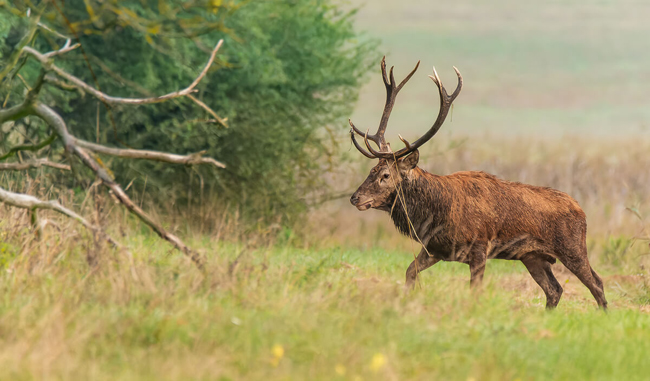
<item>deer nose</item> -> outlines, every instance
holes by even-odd
[[[358,204],[359,200],[358,196],[356,194],[356,193],[352,195],[350,199],[351,204],[356,206]]]

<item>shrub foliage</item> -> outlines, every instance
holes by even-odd
[[[238,208],[251,217],[292,217],[305,208],[304,195],[321,184],[319,174],[326,167],[337,147],[327,132],[340,129],[351,109],[366,71],[375,58],[374,42],[358,35],[353,28],[354,11],[343,11],[328,0],[281,0],[238,2],[214,1],[68,0],[64,2],[0,2],[0,32],[2,61],[10,60],[22,37],[37,19],[53,31],[38,28],[36,41],[41,51],[57,49],[64,41],[51,31],[79,39],[83,48],[57,58],[57,64],[108,94],[125,97],[162,94],[188,86],[207,60],[209,52],[220,38],[225,40],[215,65],[194,95],[227,120],[227,128],[194,103],[186,100],[136,107],[104,107],[91,97],[75,91],[69,92],[48,88],[44,98],[61,113],[76,136],[124,147],[126,141],[130,147],[185,153],[203,151],[228,165],[226,170],[175,167],[146,162],[123,162],[116,160],[108,163],[122,184],[133,183],[130,191],[137,191],[147,184],[147,193],[154,192],[158,199],[179,206],[198,201],[212,201]],[[23,92],[20,82],[4,80],[0,93],[3,100],[13,92]],[[47,136],[44,126],[22,124],[25,134],[39,140]],[[38,66],[28,60],[22,72],[36,76]],[[170,180],[181,177],[184,185],[175,187]],[[9,148],[9,139],[3,139],[3,151]]]

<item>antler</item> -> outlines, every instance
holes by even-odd
[[[401,89],[412,76],[419,67],[420,61],[416,64],[415,68],[411,71],[399,85],[396,85],[392,66],[388,77],[386,70],[385,55],[381,62],[382,77],[386,90],[386,101],[382,117],[376,134],[372,135],[368,134],[367,130],[365,134],[355,127],[353,123],[349,119],[351,138],[356,148],[367,157],[372,158],[376,157],[364,150],[356,141],[354,134],[355,132],[360,136],[364,137],[365,144],[369,147],[368,138],[376,143],[382,152],[390,152],[390,148],[385,139],[384,135],[391,112],[397,95]],[[370,152],[378,152],[373,149],[369,148]]]
[[[462,88],[463,80],[462,76],[456,67],[453,67],[458,77],[458,83],[454,92],[450,96],[447,92],[434,67],[433,75],[428,75],[438,87],[440,98],[440,107],[438,116],[432,127],[421,137],[412,144],[407,141],[399,135],[400,140],[405,144],[405,147],[395,152],[391,152],[389,146],[385,141],[384,134],[389,116],[395,101],[395,97],[401,88],[410,78],[418,67],[419,61],[415,68],[396,89],[394,85],[393,68],[390,73],[391,83],[387,81],[385,69],[385,63],[382,59],[382,71],[387,90],[387,101],[377,134],[373,135],[363,134],[350,122],[352,128],[351,133],[352,140],[356,148],[365,156],[369,158],[382,158],[386,159],[402,157],[417,149],[431,139],[437,132],[444,122],[451,106],[453,102],[459,94]],[[364,137],[364,141],[367,151],[360,147],[355,138],[354,133]],[[380,147],[380,151],[374,150],[367,140],[372,140]]]

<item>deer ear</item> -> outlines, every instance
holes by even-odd
[[[419,161],[419,152],[417,149],[407,156],[398,160],[398,167],[403,171],[410,170],[416,167]]]

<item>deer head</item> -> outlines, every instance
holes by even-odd
[[[352,204],[362,211],[371,208],[389,211],[395,198],[397,186],[404,178],[408,178],[417,165],[419,158],[418,148],[431,139],[437,132],[444,122],[453,102],[460,92],[463,82],[460,72],[454,67],[459,81],[454,92],[449,96],[434,67],[433,74],[429,76],[438,87],[440,98],[440,104],[439,113],[432,127],[421,137],[411,144],[399,135],[400,140],[404,143],[405,147],[395,152],[392,151],[384,136],[390,114],[394,105],[397,94],[418,68],[420,61],[399,85],[396,85],[393,73],[394,67],[391,67],[389,76],[386,72],[385,56],[381,62],[382,77],[387,93],[385,106],[377,132],[373,135],[362,132],[349,120],[351,138],[354,145],[363,155],[371,159],[380,159],[378,163],[371,171],[367,178],[352,196],[350,200]],[[363,137],[365,149],[357,142],[355,134]],[[369,141],[373,142],[379,147],[378,151],[373,148]]]

